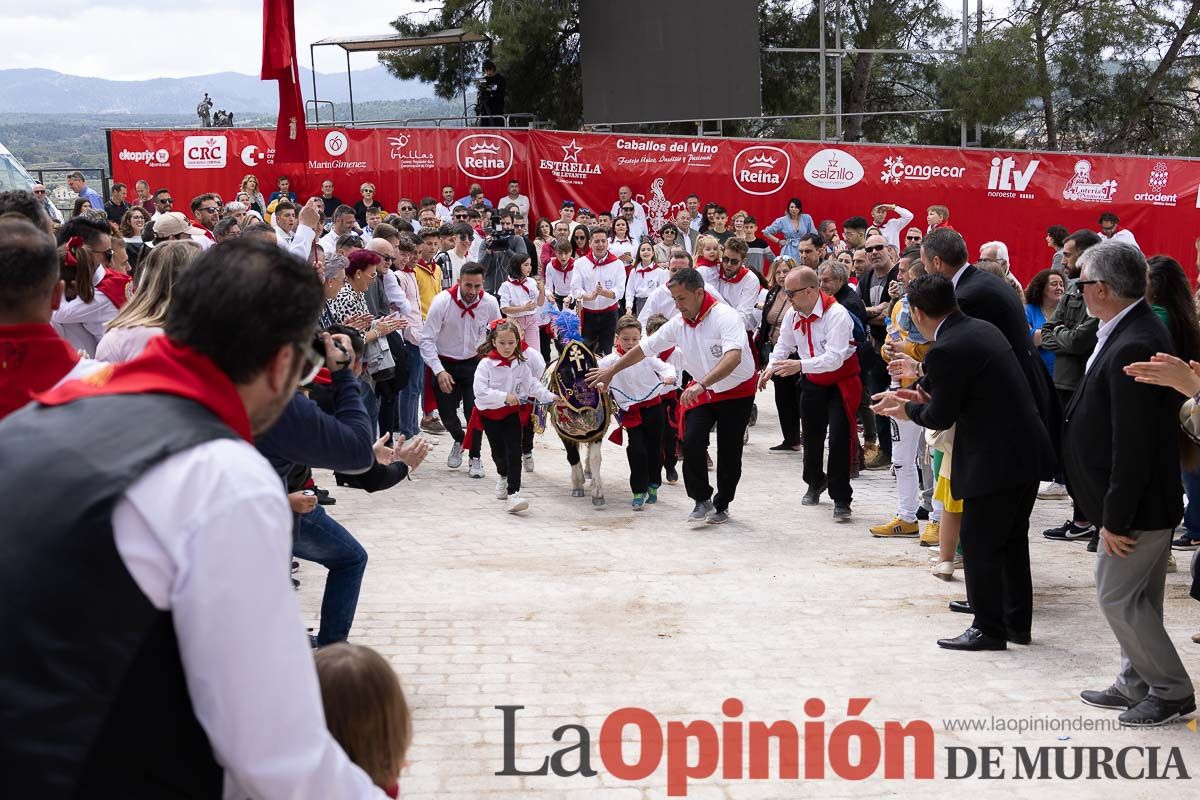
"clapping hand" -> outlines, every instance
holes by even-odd
[[[894,353],[890,355],[888,363],[888,372],[894,378],[901,380],[916,380],[918,376],[918,366],[916,361],[909,356],[902,353]],[[885,349],[890,352],[890,348],[885,345]]]
[[[416,469],[426,458],[430,450],[430,443],[422,437],[417,437],[407,443],[404,436],[398,436],[393,451],[394,461],[398,461],[406,465],[410,472]]]
[[[1150,361],[1131,364],[1124,367],[1124,372],[1138,382],[1171,387],[1188,397],[1194,396],[1200,392],[1200,363],[1195,361],[1187,362],[1167,353],[1159,353],[1151,357]]]

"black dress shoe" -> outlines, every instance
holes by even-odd
[[[1031,645],[1031,633],[1027,631],[1022,632],[1021,631],[1006,631],[1006,637],[1009,643],[1020,645]]]
[[[785,441],[775,446],[768,448],[770,452],[793,452],[795,445]]]
[[[1143,700],[1119,715],[1118,719],[1123,725],[1133,727],[1154,727],[1173,722],[1196,711],[1196,706],[1194,694],[1179,700],[1167,700],[1151,694]]]
[[[809,489],[804,495],[802,499],[802,505],[808,506],[815,505],[819,503],[821,493],[827,488],[828,483],[827,478],[816,485],[810,485]]]
[[[1123,711],[1134,707],[1138,702],[1123,694],[1116,686],[1113,685],[1104,690],[1085,690],[1080,693],[1081,700],[1087,705],[1099,708],[1119,710]]]
[[[937,640],[937,645],[945,649],[969,651],[998,651],[1007,649],[1006,641],[986,634],[974,627],[970,627],[957,637]]]
[[[836,520],[845,520],[850,518],[852,514],[850,503],[846,502],[835,502],[833,512],[833,518]]]
[[[1097,552],[1098,548],[1099,540],[1098,536],[1094,536],[1089,542],[1087,546],[1087,551],[1093,553]]]
[[[962,600],[949,601],[948,607],[951,611],[959,613],[974,614],[973,610],[968,601]]]

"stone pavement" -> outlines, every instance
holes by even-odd
[[[1104,724],[1116,714],[1080,704],[1078,690],[1108,686],[1118,666],[1118,649],[1094,601],[1093,557],[1081,544],[1048,542],[1039,533],[1069,514],[1068,501],[1038,501],[1031,526],[1035,611],[1032,646],[981,654],[942,652],[934,639],[961,632],[970,618],[947,612],[947,600],[965,597],[961,574],[951,583],[933,578],[917,540],[873,540],[865,528],[892,516],[894,481],[888,471],[864,473],[854,484],[853,522],[833,523],[829,499],[812,508],[801,507],[801,455],[768,453],[780,438],[770,392],[759,395],[760,421],[752,431],[731,524],[691,526],[682,520],[691,508],[682,485],[663,487],[658,505],[632,513],[624,453],[605,443],[606,507],[571,497],[566,460],[556,436],[538,437],[535,473],[522,478],[531,509],[520,516],[507,515],[493,493],[496,474],[484,446],[486,478],[474,481],[444,465],[450,437],[442,436],[413,481],[376,496],[334,487],[331,475],[317,475],[339,502],[328,510],[360,539],[370,556],[351,640],[384,652],[401,676],[414,716],[414,742],[401,785],[403,798],[657,798],[667,796],[666,758],[645,780],[619,780],[600,762],[598,742],[604,718],[624,706],[647,708],[661,724],[706,720],[720,726],[725,698],[741,699],[746,723],[824,719],[827,739],[847,717],[849,698],[871,698],[859,717],[882,734],[886,720],[930,722],[935,739],[935,780],[914,780],[911,752],[901,780],[885,779],[883,763],[864,780],[846,780],[827,768],[825,779],[782,780],[773,746],[770,780],[711,777],[688,783],[690,798],[957,797],[966,792],[989,797],[1198,797],[1192,781],[1014,779],[1017,747],[1157,747],[1160,771],[1172,746],[1180,749],[1188,775],[1200,773],[1200,734],[1183,725],[1150,730],[1061,730],[1062,725]],[[592,777],[496,776],[504,767],[503,705],[518,705],[514,751],[518,768],[530,772],[554,752],[578,742],[578,732],[552,739],[560,725],[583,725],[590,731]],[[1199,605],[1187,597],[1189,554],[1179,554],[1180,572],[1168,576],[1165,618],[1194,680],[1200,680]],[[947,747],[1004,747],[1002,780],[947,780]],[[318,610],[325,572],[307,563],[300,572],[302,606],[312,625]],[[1036,732],[947,730],[946,720],[994,726],[993,717],[1040,726]],[[634,727],[625,728],[627,763],[639,760]],[[809,697],[823,700],[829,711],[811,718],[804,710]],[[1144,769],[1149,756],[1133,754],[1128,770]],[[574,770],[580,754],[571,751],[563,763]]]

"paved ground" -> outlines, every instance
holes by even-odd
[[[804,704],[810,697],[824,700],[826,737],[846,718],[848,698],[871,698],[859,717],[881,732],[886,720],[928,720],[936,738],[936,781],[886,780],[882,766],[864,781],[844,780],[828,769],[825,780],[780,780],[773,749],[770,781],[714,777],[689,783],[691,798],[958,796],[965,791],[992,797],[1198,797],[1194,782],[1014,780],[1015,747],[1161,746],[1160,770],[1170,747],[1179,747],[1189,776],[1200,772],[1200,734],[1180,725],[1156,731],[1046,731],[1047,724],[1102,723],[1115,715],[1079,704],[1078,690],[1108,686],[1117,667],[1117,648],[1094,602],[1093,557],[1080,545],[1046,542],[1039,532],[1070,512],[1066,501],[1038,501],[1031,538],[1035,592],[1034,644],[998,653],[968,654],[939,651],[933,640],[960,632],[968,619],[946,611],[946,601],[965,596],[961,579],[945,584],[929,575],[926,551],[913,540],[875,541],[865,527],[891,516],[893,478],[886,472],[865,473],[855,484],[854,520],[834,524],[828,499],[816,508],[801,508],[800,456],[767,453],[779,438],[772,400],[764,393],[730,525],[690,527],[682,520],[691,507],[682,486],[664,486],[659,505],[637,515],[630,510],[626,462],[616,446],[605,444],[608,505],[601,509],[570,496],[567,463],[556,438],[538,438],[536,474],[524,476],[532,508],[522,516],[507,516],[494,496],[494,467],[480,481],[444,467],[449,438],[443,435],[414,482],[375,496],[335,488],[334,515],[357,535],[371,554],[352,638],[385,653],[401,676],[415,716],[415,741],[401,785],[404,798],[655,798],[667,796],[666,761],[645,780],[618,780],[600,762],[597,743],[605,716],[624,706],[647,708],[660,722],[727,721],[720,708],[729,696],[743,701],[742,721],[809,721]],[[530,771],[546,756],[579,740],[574,732],[556,744],[551,733],[564,724],[587,726],[596,777],[502,776],[504,728],[499,705],[520,705],[515,738],[516,766]],[[1200,605],[1187,598],[1187,555],[1167,583],[1167,624],[1194,678],[1200,681],[1200,647],[1189,639],[1200,627]],[[1003,747],[1004,780],[947,780],[947,747]],[[944,721],[958,718],[986,725],[993,716],[1041,724],[1041,732],[950,731]],[[300,574],[302,607],[315,619],[324,578],[321,568],[306,564]],[[627,740],[626,759],[637,761],[638,747]],[[1144,767],[1146,756],[1133,755],[1129,769]],[[564,760],[573,769],[578,752]]]

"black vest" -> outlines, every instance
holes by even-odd
[[[180,397],[148,394],[88,398],[57,407],[28,406],[6,418],[0,430],[0,600],[0,793],[13,798],[220,798],[224,775],[196,718],[187,689],[170,612],[156,610],[128,572],[114,544],[111,515],[118,500],[139,477],[165,458],[217,438],[233,438],[236,434],[202,406]]]

